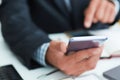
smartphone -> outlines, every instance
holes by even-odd
[[[0,68],[0,80],[24,80],[22,78],[14,67],[13,65],[6,65],[1,67]]]
[[[69,41],[67,51],[67,55],[68,53],[68,52],[72,51],[76,51],[86,49],[99,47],[99,46],[103,45],[103,44],[108,38],[105,36],[85,36],[83,37],[73,37],[69,39]]]
[[[107,71],[103,73],[103,76],[110,80],[120,80],[120,65]]]

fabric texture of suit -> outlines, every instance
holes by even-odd
[[[67,31],[79,29],[84,29],[83,23],[84,19],[84,11],[87,7],[89,3],[90,0],[71,0],[72,10],[71,12],[68,11],[64,3],[60,0],[3,0],[2,8],[1,6],[0,9],[0,19],[2,23],[2,30],[3,36],[5,40],[8,44],[13,52],[20,57],[21,60],[27,67],[32,68],[37,64],[32,58],[33,54],[37,49],[40,46],[44,43],[48,42],[51,40],[48,38],[48,34],[53,33],[55,33]],[[100,23],[94,24],[92,26],[93,29],[105,28],[112,24],[103,24],[99,22]],[[117,16],[115,21],[117,21],[120,17],[120,11]]]

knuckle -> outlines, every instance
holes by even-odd
[[[73,76],[77,77],[83,73],[81,72],[79,72],[73,75]]]
[[[109,3],[109,7],[114,8],[115,6],[115,4],[113,3]]]
[[[98,12],[96,13],[96,17],[98,20],[102,20],[102,17],[100,13],[102,12]]]
[[[77,53],[74,57],[74,61],[77,62],[78,62],[80,58],[79,59],[80,55],[78,54]]]
[[[70,76],[73,74],[69,71],[71,70],[64,70],[64,73]]]
[[[69,73],[65,73],[70,76],[72,75],[72,74],[68,72]]]
[[[98,51],[97,49],[89,49],[87,52],[89,56],[91,54],[93,56],[97,55]]]
[[[85,12],[85,16],[87,19],[91,19],[91,18],[93,15],[92,8],[88,8]]]
[[[100,20],[102,23],[106,23],[108,21],[104,18],[100,18],[102,19]]]
[[[65,70],[64,64],[58,64],[58,68],[62,71],[64,72]]]
[[[96,63],[98,63],[94,60],[95,61],[90,62],[92,61],[88,61],[87,66],[89,70],[90,68],[90,70],[95,68],[96,67]]]
[[[115,19],[114,14],[113,12],[113,16],[110,17],[109,22],[109,23],[113,23]]]
[[[75,63],[77,60],[77,56],[75,54],[74,59]]]
[[[115,7],[110,5],[109,8],[114,11],[115,9]]]
[[[109,9],[113,11],[115,10],[115,6],[110,4],[108,5],[108,9]]]
[[[109,23],[113,23],[114,21],[115,20],[111,19],[110,18]]]
[[[67,68],[63,67],[62,69],[61,67],[61,71],[67,75],[71,76],[74,75],[73,73],[74,71],[75,70],[71,70],[68,65]]]
[[[86,21],[90,21],[91,19],[91,14],[87,14],[86,17]]]
[[[106,18],[102,16],[98,18],[100,19],[99,20],[103,23],[107,22],[106,21]]]
[[[71,70],[68,69],[70,68],[65,68],[63,65],[60,69],[62,72],[68,75],[71,75]]]
[[[115,7],[113,7],[111,8],[114,13],[115,13]]]
[[[95,65],[93,64],[88,64],[89,69],[94,69],[95,67]]]
[[[92,52],[94,56],[99,56],[97,55],[101,54],[102,50],[98,48]]]
[[[95,69],[95,66],[91,66],[90,69]]]
[[[66,69],[66,65],[63,61],[59,61],[57,64],[59,69],[62,71],[64,71]]]

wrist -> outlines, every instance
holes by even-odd
[[[46,59],[45,58],[48,47],[49,47],[49,43],[45,43],[39,47],[35,52],[33,58],[33,59],[39,63],[40,64],[44,66],[48,66],[47,62],[46,64]]]
[[[46,54],[46,62],[49,62],[47,63],[53,66],[58,68],[58,67],[62,61],[62,59],[64,55],[66,50],[66,46],[65,43],[58,41],[51,41]]]

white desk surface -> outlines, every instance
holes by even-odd
[[[53,70],[53,68],[40,68],[32,70],[29,70],[19,62],[19,61],[9,49],[3,39],[1,33],[0,34],[0,66],[11,64],[13,64],[16,69],[20,75],[21,75],[24,80],[44,80],[42,79],[37,79],[37,77],[41,75],[49,72]],[[108,80],[106,79],[102,76],[103,72],[119,65],[120,65],[120,58],[113,58],[115,59],[104,60],[100,60],[97,65],[95,69],[91,71],[85,73],[82,75],[87,74],[91,74],[91,73],[95,74],[100,77],[100,80]],[[53,74],[49,76],[48,76],[47,80],[58,80],[65,76],[63,73],[59,72]],[[115,28],[115,29],[113,28],[113,30],[116,30],[114,31],[119,30]],[[118,27],[119,26],[118,24],[114,25]],[[112,45],[114,45],[113,43]]]

